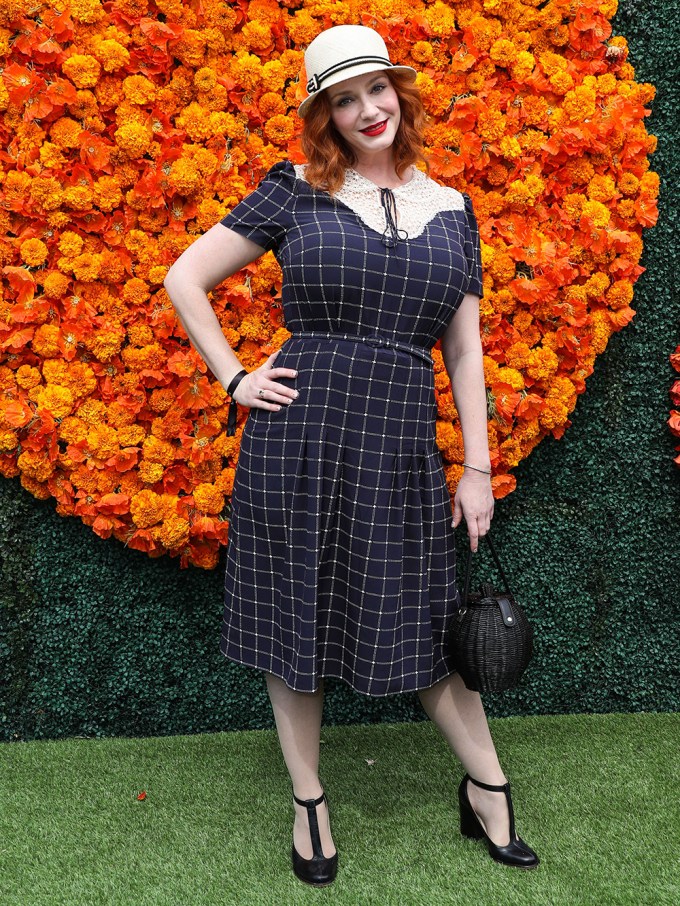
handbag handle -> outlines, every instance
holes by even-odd
[[[511,592],[507,578],[502,567],[495,548],[491,539],[489,531],[482,537],[487,539],[490,548],[494,559],[505,585],[505,590],[510,596],[514,597]],[[464,592],[462,598],[463,607],[465,606],[468,596],[471,573],[472,550],[470,547],[468,554],[464,586]]]

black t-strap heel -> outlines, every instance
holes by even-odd
[[[338,859],[337,852],[332,856],[328,858],[324,856],[320,836],[316,807],[325,801],[328,809],[328,801],[325,792],[317,799],[302,800],[293,794],[293,798],[297,804],[305,806],[307,810],[313,853],[312,859],[305,859],[300,856],[293,843],[292,853],[293,870],[298,878],[307,883],[317,886],[325,886],[333,882],[336,876]]]
[[[503,864],[526,869],[535,868],[539,863],[539,859],[536,853],[516,834],[514,818],[514,814],[509,781],[502,785],[492,785],[476,780],[466,773],[459,786],[460,830],[463,835],[475,839],[486,839],[489,853],[494,860]],[[467,792],[467,780],[484,789],[505,793],[509,813],[510,839],[508,844],[504,846],[497,845],[490,839],[484,830],[478,817],[469,800]]]

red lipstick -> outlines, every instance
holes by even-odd
[[[386,120],[365,129],[359,130],[364,134],[370,136],[375,136],[380,134],[385,131],[387,124],[387,120]]]

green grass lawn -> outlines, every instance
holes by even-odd
[[[542,864],[530,873],[494,863],[483,843],[460,837],[456,792],[463,770],[430,722],[323,728],[321,777],[329,796],[339,867],[336,884],[324,889],[309,888],[292,875],[290,857],[293,813],[289,783],[273,730],[140,739],[77,740],[0,744],[0,905],[5,906],[203,906],[234,904],[263,906],[329,903],[351,906],[512,906],[611,905],[676,906],[680,903],[679,863],[680,821],[678,813],[680,717],[670,712],[504,718],[489,721],[502,765],[512,787],[518,833],[538,852]]]

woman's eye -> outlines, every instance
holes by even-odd
[[[378,89],[381,90],[386,86],[380,82],[373,87],[373,91],[374,90]]]

